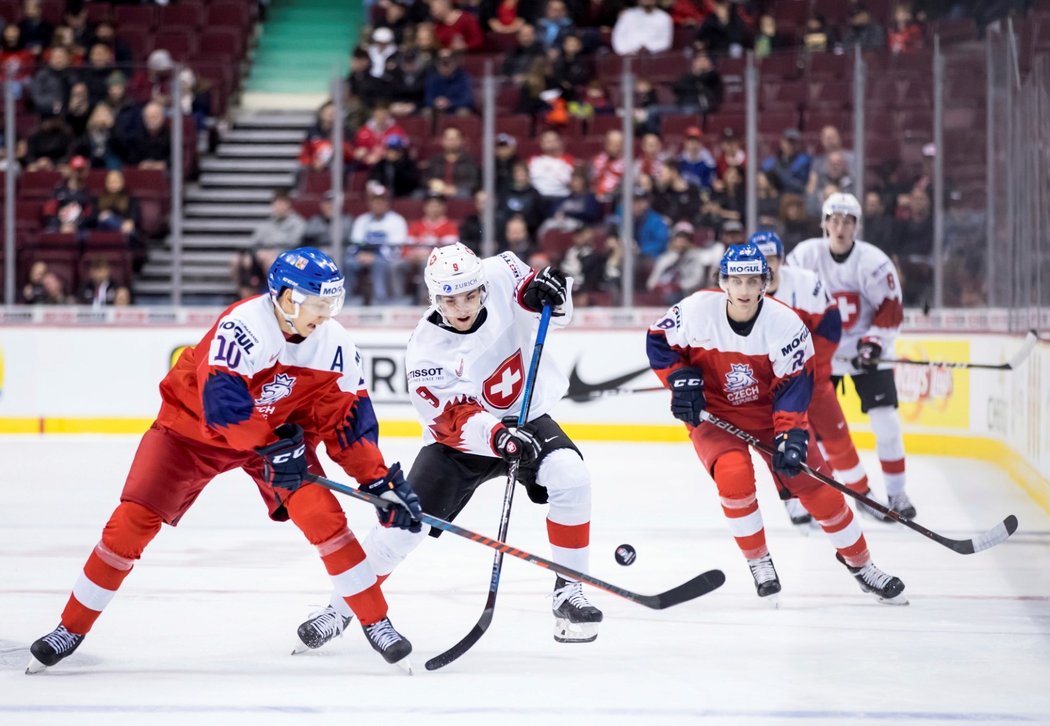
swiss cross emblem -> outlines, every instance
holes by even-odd
[[[482,391],[484,400],[494,408],[503,409],[509,409],[522,392],[524,381],[524,370],[520,348],[499,365],[495,371],[483,382]]]
[[[860,297],[858,293],[854,292],[834,292],[833,296],[837,303],[841,317],[843,329],[850,330],[857,321],[860,310]]]

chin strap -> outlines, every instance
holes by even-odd
[[[293,333],[298,333],[298,332],[293,322],[299,317],[300,311],[300,303],[295,300],[295,292],[293,291],[292,299],[294,307],[294,314],[290,315],[283,310],[276,297],[271,296],[275,309],[287,324]]]

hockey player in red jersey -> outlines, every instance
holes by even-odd
[[[787,264],[814,271],[838,303],[843,330],[833,365],[833,382],[837,385],[846,375],[850,376],[860,398],[862,412],[869,414],[890,507],[906,519],[915,518],[916,510],[905,490],[905,456],[893,367],[880,362],[883,350],[891,350],[903,320],[901,289],[896,269],[886,254],[875,246],[859,239],[863,212],[856,198],[850,194],[836,193],[829,196],[822,208],[822,227],[825,237],[803,240],[787,257]]]
[[[555,562],[585,573],[588,569],[591,486],[589,473],[576,446],[548,413],[568,389],[565,375],[548,356],[541,359],[526,425],[514,429],[521,405],[532,341],[544,302],[553,306],[552,328],[566,327],[572,318],[571,280],[550,267],[536,273],[509,251],[483,261],[461,243],[436,248],[427,260],[424,275],[432,303],[407,343],[406,364],[410,395],[423,428],[424,442],[409,475],[426,513],[453,521],[482,483],[507,474],[509,462],[519,461],[518,477],[535,503],[548,503],[547,530]],[[554,593],[555,639],[560,642],[588,642],[594,640],[603,614],[586,599],[580,583],[557,576]],[[387,575],[422,542],[427,529],[435,537],[441,533],[424,525],[423,533],[374,529],[363,545],[378,574]],[[514,418],[511,429],[504,421]]]
[[[292,520],[317,549],[345,611],[356,613],[372,646],[390,663],[402,663],[412,647],[391,625],[379,581],[331,491],[303,481],[308,472],[324,475],[314,449],[323,442],[328,455],[367,490],[400,505],[378,512],[382,525],[419,531],[421,508],[398,464],[387,466],[377,445],[378,426],[362,375],[359,355],[345,328],[329,320],[339,312],[345,296],[343,275],[327,255],[310,247],[283,252],[269,270],[269,295],[251,297],[228,308],[196,346],[186,349],[160,385],[162,403],[158,418],[142,438],[116,508],[74,586],[57,628],[33,643],[27,673],[38,672],[73,654],[162,525],[176,525],[208,483],[219,473],[240,468],[252,477],[272,520]]]
[[[842,335],[842,325],[837,303],[814,272],[802,268],[783,266],[784,246],[776,232],[764,231],[753,234],[749,241],[756,245],[767,261],[771,278],[765,294],[790,306],[806,325],[812,335],[815,353],[815,366],[813,392],[808,414],[811,427],[828,463],[834,471],[836,478],[861,495],[871,497],[866,473],[855,448],[831,378],[832,360]],[[813,519],[796,498],[784,500],[793,523],[807,529]],[[857,500],[858,511],[882,521],[883,515]]]
[[[702,463],[714,479],[730,529],[752,573],[758,596],[775,598],[782,588],[769,552],[757,500],[755,474],[746,442],[712,425],[701,423],[704,409],[761,439],[772,440],[776,455],[766,459],[782,497],[797,496],[831,540],[839,559],[852,573],[864,591],[873,593],[882,603],[906,604],[902,581],[879,570],[872,561],[861,528],[840,492],[802,473],[802,463],[826,473],[827,467],[812,439],[806,413],[813,389],[814,349],[809,330],[793,310],[777,300],[764,298],[770,272],[765,259],[754,243],[729,246],[721,261],[719,280],[722,290],[701,290],[684,299],[648,330],[647,351],[651,367],[670,390],[672,415],[686,423],[692,443]]]

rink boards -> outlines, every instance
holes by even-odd
[[[5,325],[0,331],[0,433],[135,433],[145,430],[160,405],[158,383],[185,346],[195,343],[214,318],[214,310],[164,324],[136,319],[94,325],[60,318],[36,325]],[[1050,345],[1042,341],[1017,371],[958,370],[899,364],[896,374],[908,452],[983,458],[1002,467],[1046,510],[1050,509]],[[599,392],[613,388],[642,388],[658,385],[645,357],[645,313],[638,311],[621,314],[581,313],[579,327],[552,334],[544,350],[570,377],[573,392]],[[418,436],[420,430],[410,403],[405,374],[404,351],[414,317],[408,314],[393,319],[348,321],[363,358],[366,377],[384,436]],[[584,441],[685,441],[683,430],[669,417],[666,394],[658,392],[623,395],[598,395],[586,402],[562,401],[555,414],[573,436]],[[1021,336],[970,332],[937,333],[907,332],[898,339],[895,353],[898,358],[999,363],[1009,360],[1020,346]],[[859,446],[870,449],[874,442],[851,386],[840,394]]]

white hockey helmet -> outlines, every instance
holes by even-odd
[[[461,243],[434,248],[427,261],[424,273],[424,277],[432,305],[436,306],[438,296],[449,296],[485,287],[486,279],[482,262],[473,251]]]
[[[824,227],[826,221],[832,214],[842,214],[854,217],[857,227],[857,234],[859,237],[859,231],[862,223],[863,215],[862,209],[860,203],[854,195],[847,193],[837,192],[830,195],[824,202],[822,208],[821,226]]]

